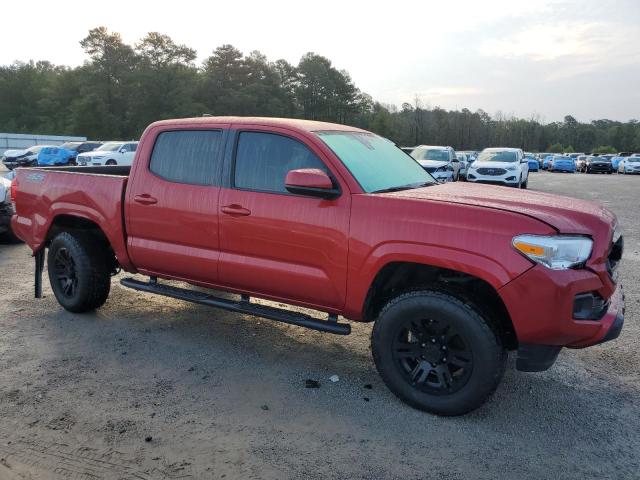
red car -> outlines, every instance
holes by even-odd
[[[145,130],[132,166],[20,168],[12,188],[17,212],[11,220],[15,232],[32,248],[36,262],[36,297],[41,294],[40,274],[46,257],[51,288],[60,304],[70,312],[85,312],[99,307],[108,299],[111,277],[120,269],[149,276],[149,281],[122,278],[121,284],[139,290],[246,313],[337,334],[348,334],[351,326],[337,318],[374,323],[371,344],[375,364],[388,387],[407,404],[441,415],[459,415],[480,406],[499,385],[508,351],[517,351],[519,370],[540,371],[551,367],[562,347],[580,348],[617,338],[623,323],[623,295],[615,273],[624,247],[614,214],[597,204],[543,194],[468,183],[438,184],[419,164],[386,139],[358,128],[303,120],[263,118],[209,117],[156,122]],[[325,318],[253,303],[253,296],[325,312]],[[169,279],[240,294],[235,301],[159,281]]]

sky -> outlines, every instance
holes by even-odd
[[[133,45],[150,30],[162,33],[197,50],[199,63],[219,45],[230,43],[245,53],[258,49],[272,60],[283,58],[296,65],[303,54],[311,51],[329,58],[337,68],[347,70],[358,87],[380,102],[397,105],[419,99],[423,105],[448,109],[484,109],[488,114],[536,118],[545,123],[560,120],[569,113],[582,122],[603,118],[625,121],[640,118],[640,0],[475,0],[369,1],[325,0],[321,2],[261,0],[153,2],[135,1],[8,0],[3,3],[1,19],[0,64],[32,60],[46,60],[75,67],[87,59],[78,42],[94,27],[103,26],[122,35],[124,41]]]

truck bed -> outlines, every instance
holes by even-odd
[[[25,239],[34,253],[43,247],[47,240],[47,235],[55,225],[73,222],[79,218],[91,222],[100,228],[109,241],[121,265],[126,268],[130,265],[126,247],[126,237],[123,216],[125,190],[131,166],[84,166],[82,167],[49,167],[19,168],[16,172],[17,191],[16,212],[12,220],[13,228],[20,238]]]

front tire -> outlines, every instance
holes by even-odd
[[[400,295],[388,302],[379,315],[372,332],[372,352],[376,367],[387,387],[403,401],[415,408],[444,416],[462,415],[480,407],[496,389],[503,375],[506,359],[506,352],[499,337],[482,315],[472,306],[447,293],[430,290],[419,290]]]
[[[111,159],[105,162],[105,165],[112,166],[118,165],[117,164],[117,162],[115,160]]]
[[[66,310],[76,313],[81,313],[91,311],[103,305],[108,297],[110,289],[110,270],[107,254],[101,247],[101,243],[87,233],[72,234],[64,232],[57,235],[49,246],[47,265],[48,274],[52,290],[57,300]]]

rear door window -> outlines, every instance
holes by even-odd
[[[156,139],[149,166],[151,172],[164,179],[172,182],[199,185],[218,185],[221,174],[221,152],[223,135],[221,130],[183,130],[179,131],[169,131],[160,133]]]

